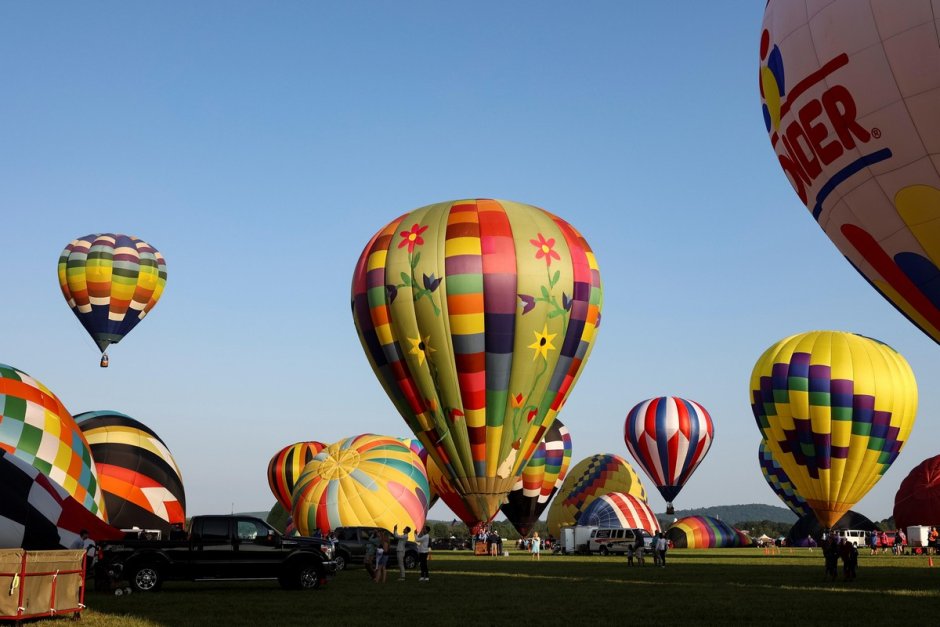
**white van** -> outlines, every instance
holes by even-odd
[[[566,554],[583,553],[588,551],[588,543],[592,533],[597,529],[597,526],[572,525],[561,527],[560,534],[561,553]]]
[[[625,554],[630,546],[635,545],[638,537],[643,539],[644,546],[648,548],[652,545],[653,539],[652,535],[644,529],[604,528],[597,528],[592,531],[588,543],[588,553],[598,552],[602,555],[607,555],[612,553]]]
[[[834,529],[832,534],[840,536],[846,539],[846,541],[852,544],[856,547],[862,546],[863,547],[869,543],[869,539],[871,532],[863,530],[851,529]]]

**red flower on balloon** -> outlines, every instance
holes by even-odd
[[[403,231],[399,233],[403,240],[398,244],[398,248],[408,247],[409,254],[414,252],[415,247],[424,243],[424,241],[421,234],[428,229],[428,225],[422,226],[416,223],[411,228],[409,231]]]

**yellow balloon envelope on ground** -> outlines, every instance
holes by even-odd
[[[301,535],[311,535],[315,528],[325,533],[342,526],[376,526],[391,529],[396,525],[401,529],[407,526],[416,531],[424,525],[429,499],[429,490],[425,467],[419,456],[399,439],[380,435],[366,434],[339,441],[322,450],[304,468],[292,491],[292,517]]]
[[[863,336],[835,331],[814,331],[785,338],[768,349],[755,364],[751,377],[750,388],[753,413],[768,448],[824,527],[830,528],[873,487],[896,458],[911,434],[917,407],[917,386],[912,370],[904,358],[889,346]]]

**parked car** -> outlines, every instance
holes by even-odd
[[[397,553],[397,542],[390,531],[377,527],[338,527],[334,532],[336,539],[336,551],[334,558],[340,571],[350,564],[363,564],[365,559],[366,544],[371,534],[384,531],[388,534],[390,545],[390,552],[388,564],[389,569],[398,568]],[[417,567],[418,561],[418,545],[412,541],[407,541],[404,563],[406,569],[413,569]]]
[[[651,534],[644,529],[602,528],[596,528],[591,531],[586,550],[591,553],[598,552],[602,555],[607,555],[613,553],[625,554],[628,548],[634,546],[638,538],[642,538],[644,547],[648,548],[652,546],[653,538]]]
[[[232,579],[277,579],[284,588],[316,589],[336,572],[333,543],[327,540],[311,538],[284,537],[264,521],[254,517],[237,515],[205,515],[193,517],[184,536],[167,540],[128,538],[117,541],[98,542],[100,560],[96,566],[96,582],[127,581],[138,592],[156,592],[166,580]]]
[[[460,539],[453,537],[449,538],[442,538],[432,539],[430,543],[430,548],[433,550],[468,550],[470,547],[469,541],[465,539]]]

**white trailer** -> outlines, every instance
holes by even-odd
[[[914,526],[908,526],[906,531],[908,544],[913,554],[916,548],[926,549],[929,545],[929,537],[930,527],[928,526],[916,525]],[[922,551],[915,551],[919,553]]]
[[[588,526],[574,525],[572,526],[563,526],[560,530],[560,538],[561,550],[563,554],[584,553],[588,552],[588,544],[592,531],[598,528],[597,526]]]

